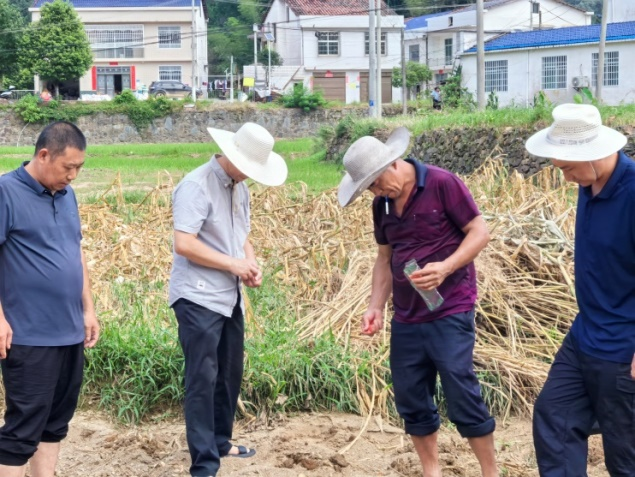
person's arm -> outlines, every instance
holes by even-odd
[[[174,235],[174,249],[177,254],[199,265],[219,270],[226,271],[241,278],[245,282],[251,278],[257,276],[259,272],[259,268],[253,256],[253,248],[251,258],[239,259],[222,253],[212,249],[200,241],[197,234],[191,234],[175,230]]]
[[[8,350],[11,348],[12,338],[13,333],[11,327],[5,317],[2,307],[0,302],[0,359],[6,359]]]
[[[631,365],[631,375],[632,379],[635,379],[635,355],[634,353],[633,359]]]
[[[262,282],[262,272],[259,267],[257,274],[251,278],[243,281],[246,286],[250,287],[255,288],[260,286]],[[251,260],[257,265],[257,263],[253,246],[247,238],[244,245],[244,248],[246,259]]]
[[[371,336],[383,328],[383,324],[384,308],[392,290],[392,276],[391,267],[392,247],[389,245],[379,245],[377,257],[373,268],[372,279],[372,287],[370,301],[368,308],[362,318],[362,333]]]
[[[446,278],[458,269],[463,267],[472,262],[477,256],[488,244],[490,237],[486,224],[482,216],[478,215],[467,224],[462,230],[466,234],[460,245],[454,253],[444,260],[440,262],[432,262],[425,265],[423,269],[414,272],[411,276],[413,283],[419,288],[425,290],[429,290],[440,286]]]
[[[81,250],[81,257],[83,272],[83,283],[82,298],[84,317],[85,339],[84,344],[85,348],[93,348],[99,339],[100,327],[96,314],[91,289],[91,287],[87,263],[83,250]]]

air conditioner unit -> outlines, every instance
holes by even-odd
[[[589,77],[585,76],[577,76],[572,78],[572,84],[573,88],[579,89],[582,88],[588,88],[590,85]]]

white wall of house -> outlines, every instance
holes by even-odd
[[[207,25],[201,8],[195,8],[195,36],[192,35],[192,15],[191,8],[81,8],[76,10],[85,28],[111,26],[133,26],[142,31],[142,42],[135,50],[134,58],[126,58],[121,55],[114,57],[95,57],[93,65],[97,68],[113,67],[134,68],[132,89],[141,84],[149,86],[151,82],[159,79],[160,72],[169,69],[179,72],[181,81],[188,84],[192,84],[192,37],[197,43],[197,62],[196,81],[199,88],[207,81]],[[172,27],[180,31],[181,39],[179,46],[167,48],[159,43],[159,27]],[[95,74],[92,68],[80,80],[80,91],[95,91]],[[30,9],[33,21],[40,20],[40,9]]]
[[[608,9],[608,23],[634,21],[635,19],[635,3],[631,0],[605,0],[609,2]]]
[[[574,77],[585,77],[589,79],[591,91],[595,91],[592,75],[593,62],[592,54],[598,52],[598,44],[568,45],[554,47],[490,52],[485,52],[486,70],[488,62],[497,61],[507,62],[507,91],[496,91],[500,107],[513,105],[526,106],[532,105],[534,96],[542,90],[553,103],[571,102],[577,93],[572,84]],[[629,103],[635,101],[635,83],[631,80],[630,65],[635,64],[635,40],[619,42],[609,42],[606,46],[606,53],[618,56],[617,68],[611,67],[616,72],[616,76],[605,73],[605,84],[602,91],[603,102],[610,105],[617,105],[623,102]],[[566,57],[566,69],[561,70],[564,84],[546,88],[543,82],[543,57]],[[463,71],[463,85],[476,95],[476,54],[468,54],[462,56]],[[606,82],[616,80],[617,84],[609,86]]]
[[[412,45],[420,44],[420,63],[427,63],[434,72],[447,72],[451,70],[454,62],[448,62],[445,47],[446,40],[452,40],[453,57],[476,45],[476,10],[449,12],[445,15],[429,18],[427,28],[408,30],[406,38],[406,51]],[[520,0],[503,4],[485,11],[484,16],[485,41],[503,32],[509,32],[515,30],[528,30],[532,28],[552,28],[576,26],[583,26],[591,24],[592,16],[581,11],[553,0],[539,0],[541,14],[532,14],[531,5],[527,0]]]

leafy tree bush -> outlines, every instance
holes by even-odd
[[[59,96],[59,83],[65,81],[81,78],[89,69],[93,60],[92,51],[83,25],[71,3],[59,0],[45,4],[41,10],[41,19],[31,24],[22,39],[19,51],[21,67],[38,74],[42,78],[55,83],[56,87],[56,96]]]
[[[470,110],[475,109],[475,102],[472,93],[466,88],[461,85],[462,77],[462,68],[460,65],[452,75],[448,77],[445,84],[441,88],[443,104],[445,107],[462,108]]]
[[[499,106],[499,99],[495,91],[491,91],[488,96],[487,101],[486,109],[494,110],[498,110]]]
[[[282,104],[288,108],[300,108],[307,112],[324,106],[328,103],[324,98],[322,92],[318,91],[310,91],[308,88],[299,86],[294,88],[292,92],[285,94],[282,98]]]
[[[18,72],[18,52],[17,47],[21,35],[21,31],[24,25],[24,21],[18,9],[11,5],[8,0],[0,0],[0,82],[4,87],[8,87],[11,83],[3,81],[6,76],[13,75]]]
[[[409,61],[406,65],[406,86],[409,91],[416,86],[429,81],[432,79],[432,72],[427,65],[421,64],[417,62]],[[395,67],[393,70],[393,74],[392,85],[395,87],[402,87],[403,83],[401,67]]]
[[[127,89],[123,91],[118,95],[113,98],[113,104],[131,104],[139,102],[136,97],[132,91]]]

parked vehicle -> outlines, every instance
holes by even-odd
[[[13,91],[15,90],[15,87],[13,86],[9,86],[9,88],[1,93],[0,94],[0,99],[11,99]]]
[[[149,94],[159,97],[163,96],[164,97],[182,99],[189,98],[191,95],[191,87],[180,82],[176,81],[153,81],[148,90]],[[202,91],[197,88],[197,97],[202,96]]]

